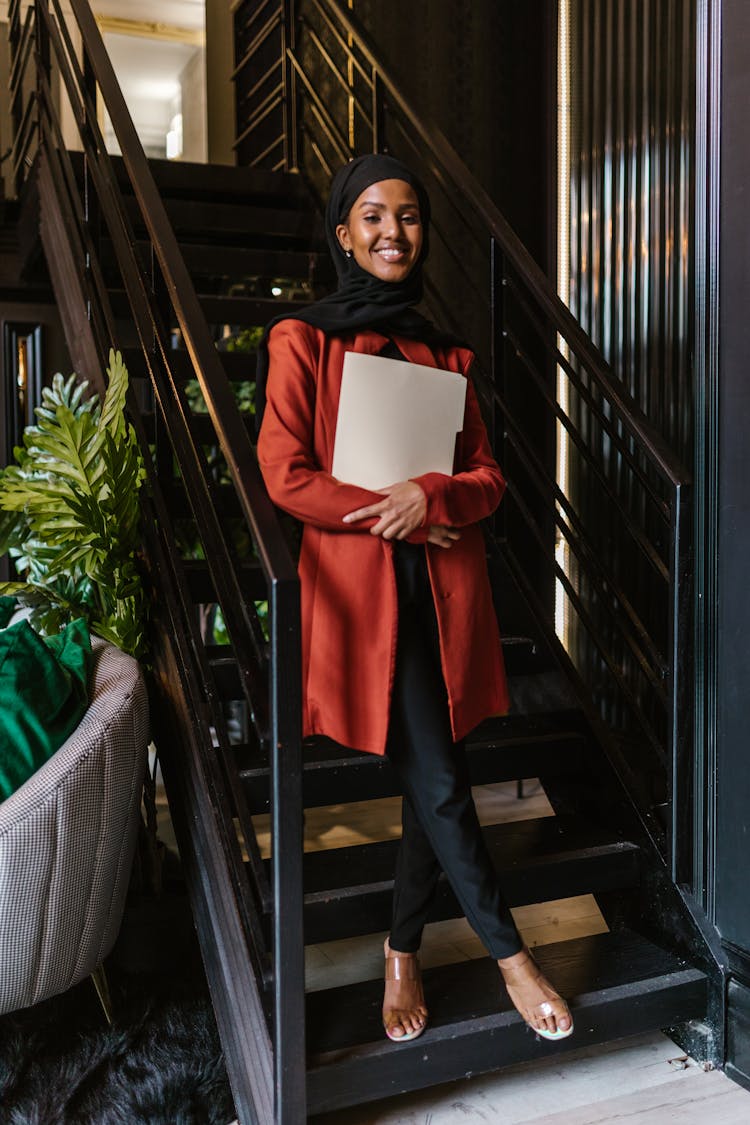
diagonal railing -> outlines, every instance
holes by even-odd
[[[343,0],[245,0],[236,7],[235,85],[238,120],[237,154],[243,164],[301,170],[322,200],[334,169],[358,152],[392,151],[418,172],[430,193],[433,217],[426,303],[436,318],[474,344],[479,358],[475,375],[509,488],[495,529],[504,555],[546,632],[596,714],[606,721],[611,751],[648,826],[678,879],[688,850],[687,828],[680,820],[690,782],[690,477],[580,326],[496,206],[444,136],[415,110],[375,44]]]
[[[38,0],[21,20],[21,3],[13,0],[10,8],[14,142],[13,165],[19,190],[32,178],[39,193],[42,237],[69,337],[84,375],[99,385],[109,347],[120,347],[121,322],[114,317],[100,252],[102,234],[112,241],[119,282],[124,291],[157,408],[154,431],[148,433],[133,394],[130,405],[150,475],[143,528],[154,600],[154,725],[168,786],[181,794],[174,809],[191,820],[189,853],[183,854],[238,1113],[244,1122],[297,1124],[305,1118],[304,978],[302,905],[301,714],[298,581],[295,566],[262,482],[251,442],[88,2],[71,0],[72,18],[82,44],[77,52],[60,0]],[[271,780],[272,860],[268,878],[242,797],[220,695],[204,644],[162,485],[171,483],[176,464],[231,639],[256,743],[268,749]],[[257,579],[250,590],[221,516],[215,485],[188,403],[171,338],[177,328],[205,401],[257,559]],[[138,252],[131,219],[98,123],[97,98],[106,107],[119,144],[138,223],[149,241],[146,259]],[[61,77],[83,152],[82,164],[66,150],[52,75]],[[257,600],[268,602],[268,640],[258,615]]]

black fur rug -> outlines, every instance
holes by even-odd
[[[23,1011],[0,1017],[0,1125],[229,1125],[235,1115],[210,1001],[185,896],[173,889],[157,901],[144,899],[129,905],[119,941],[106,963],[115,1016],[113,1025],[108,1027],[92,982],[87,980],[66,993]]]

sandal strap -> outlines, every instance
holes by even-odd
[[[526,958],[521,964],[510,969],[500,968],[501,975],[506,986],[515,987],[519,974],[524,974],[530,964],[535,971],[536,978],[543,976],[543,975],[533,955],[528,947],[524,947],[522,951],[526,953]]]
[[[419,980],[421,973],[418,959],[415,954],[409,955],[400,955],[391,952],[385,959],[385,981],[397,980]]]
[[[558,994],[555,994],[548,999],[533,1007],[530,1011],[535,1018],[547,1018],[554,1015],[556,1019],[563,1018],[571,1018],[570,1010],[566,1001]]]

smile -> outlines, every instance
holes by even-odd
[[[399,248],[388,247],[374,251],[377,253],[387,261],[392,262],[398,261],[405,257],[407,253],[405,249]]]

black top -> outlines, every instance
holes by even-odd
[[[393,539],[392,545],[399,609],[409,605],[416,605],[432,599],[432,595],[424,545],[411,543],[405,540]],[[385,358],[409,362],[393,341],[389,341],[378,354]]]

